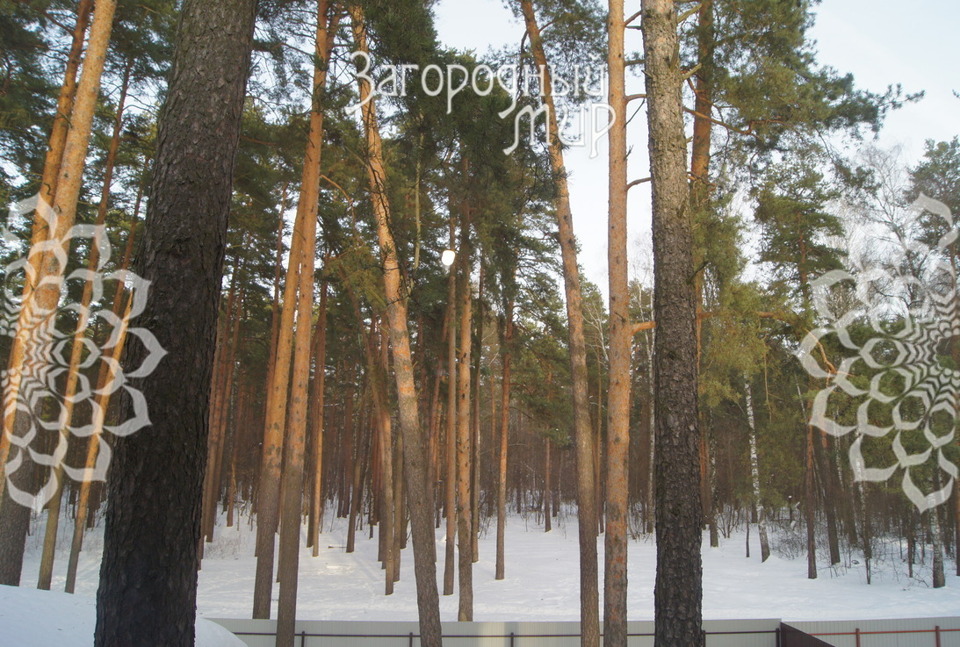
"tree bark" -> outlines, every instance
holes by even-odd
[[[364,124],[368,154],[367,167],[376,221],[387,305],[386,310],[398,396],[400,425],[403,442],[404,473],[411,524],[421,640],[426,647],[441,647],[442,642],[436,574],[436,550],[432,519],[433,501],[432,490],[426,481],[427,467],[426,443],[420,426],[417,393],[414,378],[407,321],[406,295],[402,293],[400,270],[395,243],[390,229],[391,215],[385,184],[386,180],[381,139],[377,122],[375,102],[371,96],[369,82],[361,78],[359,82]],[[358,50],[367,51],[362,9],[354,7],[351,11]]]
[[[806,427],[806,436],[804,486],[804,513],[806,528],[806,539],[808,579],[816,579],[818,575],[816,561],[815,518],[816,503],[814,445],[814,439],[815,433],[812,425],[808,423]]]
[[[56,190],[49,205],[57,216],[55,233],[46,231],[47,224],[38,214],[35,220],[29,261],[35,270],[33,286],[29,282],[24,287],[19,319],[8,362],[9,382],[4,390],[5,402],[16,402],[19,398],[22,368],[25,358],[35,355],[41,361],[45,341],[32,333],[46,325],[43,321],[54,314],[60,297],[59,284],[45,279],[64,275],[66,268],[60,267],[52,251],[33,252],[33,245],[50,239],[63,240],[74,223],[92,126],[116,5],[116,0],[103,0],[95,6],[92,26],[80,80],[76,88],[68,128],[56,177]],[[14,476],[0,477],[0,584],[18,586],[21,578],[24,545],[30,515],[19,507],[33,502],[12,493],[6,485]],[[7,466],[13,437],[22,437],[29,414],[16,407],[7,407],[3,417],[0,438],[0,465]],[[38,211],[46,207],[38,204]]]
[[[91,481],[85,478],[81,483],[77,499],[75,520],[66,577],[65,592],[74,594],[79,557],[87,524],[88,512],[91,507]],[[84,468],[89,471],[94,469],[100,450],[104,421],[111,399],[110,391],[104,391],[104,386],[114,381],[115,373],[110,365],[104,363],[101,367],[97,383],[98,394],[96,402],[101,413],[99,418],[93,421],[94,430],[88,441]],[[142,181],[139,187],[134,208],[134,220],[131,224],[120,269],[128,269],[132,255],[136,224],[140,210],[144,189]],[[112,309],[113,313],[118,316],[123,313],[122,321],[128,320],[132,299],[123,286],[118,284]],[[110,357],[117,362],[121,358],[126,335],[124,326],[123,330],[111,352]]]
[[[514,303],[512,299],[508,299],[504,309],[503,328],[501,339],[502,373],[499,450],[497,503],[497,533],[495,579],[502,580],[505,576],[505,537],[509,436],[510,398],[512,371],[513,315]]]
[[[604,589],[604,646],[609,647],[627,647],[627,531],[628,515],[632,334],[629,309],[627,237],[627,172],[624,37],[625,32],[623,0],[610,0],[608,19],[608,66],[610,75],[607,104],[613,109],[613,123],[608,133],[609,148],[608,258],[610,315],[608,351],[609,371],[607,425]]]
[[[335,32],[336,18],[328,18],[328,0],[319,0],[318,5],[310,125],[304,158],[297,220],[302,221],[302,230],[293,234],[302,237],[297,276],[296,327],[294,341],[293,371],[289,403],[290,418],[283,445],[282,502],[278,569],[279,589],[276,647],[294,647],[298,582],[299,550],[309,395],[312,336],[312,308],[314,300],[314,282],[321,159],[322,154],[324,114],[320,101],[326,82],[327,66],[333,41],[328,36],[328,26]],[[284,301],[284,310],[292,308],[293,302]]]
[[[166,100],[159,117],[158,148],[146,228],[135,271],[151,283],[145,309],[138,322],[152,332],[168,354],[148,378],[136,381],[150,408],[151,428],[118,440],[110,480],[103,555],[97,601],[96,647],[136,645],[193,646],[197,581],[197,549],[200,536],[201,490],[205,462],[209,394],[223,258],[235,158],[251,52],[256,9],[254,0],[185,0]],[[129,365],[137,366],[138,353],[133,352]]]
[[[465,204],[460,223],[459,279],[458,294],[460,301],[460,337],[457,359],[458,367],[456,452],[457,456],[457,502],[456,509],[458,524],[458,574],[459,594],[458,621],[473,621],[472,550],[471,476],[470,466],[471,462],[471,394],[470,385],[472,291],[470,280],[472,254],[469,239],[469,218]]]
[[[71,348],[70,364],[64,389],[64,420],[72,423],[81,356],[84,348],[84,340],[89,330],[89,307],[93,294],[93,284],[86,280],[81,297],[81,308]],[[110,199],[110,189],[122,132],[123,117],[132,64],[128,59],[122,79],[108,152],[104,166],[104,175],[95,225],[104,226]],[[37,589],[49,590],[51,584],[63,489],[63,468],[61,464],[55,471],[58,487],[48,505],[43,548]],[[99,261],[99,247],[91,245],[86,269],[90,272],[95,272]],[[60,429],[60,436],[69,441],[70,430],[67,426]]]
[[[569,191],[555,104],[552,92],[552,81],[532,0],[519,0],[535,63],[543,72],[542,96],[548,108],[549,153],[556,190],[555,202],[563,269],[568,324],[577,465],[578,526],[580,550],[581,647],[599,647],[599,605],[596,537],[598,521],[594,463],[595,440],[590,422],[582,298],[575,236],[573,230]]]
[[[445,435],[446,439],[445,456],[446,467],[445,496],[446,524],[445,558],[443,584],[443,595],[452,595],[454,591],[457,517],[456,505],[457,461],[456,447],[457,369],[456,343],[457,335],[457,308],[456,293],[457,273],[452,265],[448,270],[448,287],[447,304],[450,320],[447,342],[447,365],[448,369]],[[449,246],[451,250],[456,248],[455,222],[451,215]]]
[[[326,340],[328,288],[325,281],[321,285],[321,292],[318,319],[314,333],[315,340],[315,370],[311,403],[314,414],[312,434],[314,438],[314,453],[312,459],[314,467],[308,537],[308,546],[312,546],[312,555],[316,558],[319,554],[319,538],[323,516],[324,499],[323,494],[323,463],[324,441]]]
[[[761,548],[761,562],[765,562],[769,558],[770,552],[766,526],[765,514],[762,499],[759,472],[759,464],[757,444],[757,435],[751,387],[749,376],[744,376],[746,409],[749,431],[751,475],[754,503],[756,510],[759,539]]]
[[[657,568],[655,590],[655,646],[660,647],[699,647],[702,643],[702,609],[701,520],[698,411],[697,394],[696,310],[692,248],[692,217],[688,201],[686,149],[682,109],[683,72],[680,67],[675,6],[671,0],[644,0],[642,20],[648,111],[649,148],[652,180],[655,288],[654,305],[657,328],[655,353],[656,411],[656,510]]]

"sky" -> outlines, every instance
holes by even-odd
[[[890,84],[900,83],[908,94],[924,90],[925,98],[890,115],[875,145],[884,148],[901,147],[904,161],[913,165],[921,158],[925,139],[946,140],[960,134],[960,100],[951,93],[960,90],[960,50],[957,45],[960,22],[960,4],[952,0],[917,0],[910,2],[887,0],[825,0],[815,9],[816,21],[811,34],[817,45],[819,63],[853,74],[858,87],[882,94]],[[607,195],[606,146],[602,144],[592,160],[585,149],[569,149],[567,159],[575,231],[581,244],[580,261],[587,278],[606,291],[606,201]],[[524,27],[499,0],[440,0],[436,9],[438,34],[445,45],[459,49],[472,49],[481,55],[490,47],[519,46]],[[633,272],[649,263],[650,235],[650,197],[648,184],[631,189],[628,220]],[[630,159],[630,179],[646,177],[646,130],[642,112],[631,124],[627,135],[632,152]],[[627,50],[639,51],[643,46],[637,32],[628,33]],[[628,16],[640,8],[639,0],[627,0],[625,12]],[[635,77],[628,80],[628,86],[640,87],[643,81]]]

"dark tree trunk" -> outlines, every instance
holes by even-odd
[[[657,567],[655,591],[655,646],[660,647],[697,647],[701,646],[702,598],[700,468],[697,393],[696,311],[690,211],[688,201],[686,151],[681,94],[684,75],[680,67],[675,9],[672,0],[644,0],[642,18],[652,180],[655,287],[654,304],[657,329],[655,353],[656,413],[656,523]]]
[[[159,117],[158,149],[145,232],[135,270],[151,283],[145,310],[136,323],[151,331],[168,354],[149,377],[135,381],[150,407],[151,427],[117,442],[109,488],[103,555],[97,600],[96,647],[118,647],[131,645],[176,647],[194,645],[197,578],[197,550],[200,537],[201,493],[207,446],[207,416],[223,258],[235,158],[249,66],[256,9],[256,0],[186,0],[183,7],[166,102]],[[140,353],[133,347],[129,366],[137,366]],[[125,398],[122,404],[128,411],[132,404]]]

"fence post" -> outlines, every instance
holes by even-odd
[[[511,632],[509,636],[509,647],[514,647],[515,645],[515,633]]]
[[[413,647],[414,633],[410,631],[408,641],[408,647]]]
[[[776,647],[782,647],[781,634],[781,630],[779,626],[775,629],[775,641]]]
[[[305,630],[302,630],[300,636],[301,640],[300,641],[300,647],[305,647],[306,643],[306,634]]]
[[[855,641],[856,647],[861,647],[860,631],[859,627],[856,627],[854,633],[855,637]]]
[[[936,647],[941,647],[941,643],[940,628],[938,624],[936,627],[935,625],[935,643]]]

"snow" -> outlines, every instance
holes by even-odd
[[[0,626],[2,630],[2,644],[20,647],[92,647],[95,624],[95,600],[91,597],[25,588],[0,586]],[[215,623],[201,618],[196,622],[196,647],[244,647],[244,643],[230,632]]]
[[[760,562],[756,528],[751,529],[751,558],[744,557],[745,531],[733,531],[714,549],[704,536],[704,615],[706,619],[779,618],[791,621],[954,616],[960,611],[960,578],[953,574],[953,559],[946,559],[947,588],[930,588],[930,552],[909,578],[896,541],[875,548],[873,584],[867,585],[862,555],[844,554],[841,567],[824,565],[821,549],[820,578],[808,581],[801,529],[773,529],[775,552],[765,564]],[[579,619],[578,539],[575,515],[564,512],[549,534],[532,519],[513,516],[508,519],[506,542],[506,580],[494,580],[495,523],[485,525],[479,544],[480,560],[474,566],[475,621],[575,621]],[[306,620],[341,620],[372,621],[417,620],[411,546],[402,551],[400,579],[392,596],[383,596],[383,572],[376,561],[377,538],[369,539],[367,527],[357,533],[357,551],[346,554],[346,523],[327,512],[318,558],[305,548],[301,549],[297,617]],[[249,618],[252,610],[255,531],[245,517],[231,529],[219,524],[214,543],[206,545],[198,593],[198,613],[209,618]],[[656,551],[652,537],[642,535],[629,543],[629,619],[652,620]],[[77,593],[89,596],[95,595],[101,541],[98,530],[88,534],[78,576]],[[22,585],[34,587],[42,539],[39,534],[30,538]],[[441,620],[457,620],[457,595],[441,597]],[[60,551],[54,568],[53,590],[63,587],[66,553]],[[443,528],[437,530],[438,580],[441,584],[445,539]],[[602,561],[603,538],[598,539],[598,552]],[[60,526],[69,532],[72,523],[66,522]],[[278,587],[273,593],[275,615]]]

